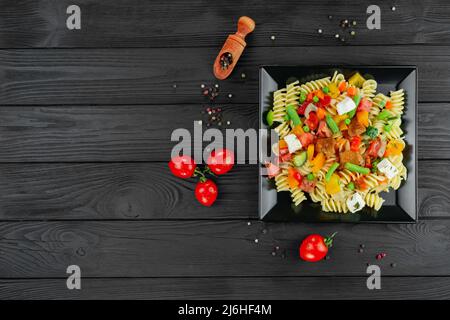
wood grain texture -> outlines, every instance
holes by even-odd
[[[0,278],[28,278],[66,277],[66,266],[73,264],[79,265],[84,277],[131,277],[254,276],[366,276],[366,263],[375,263],[381,267],[383,276],[393,275],[412,276],[450,276],[450,220],[428,220],[415,224],[399,225],[335,224],[296,224],[278,223],[266,224],[254,221],[249,225],[244,221],[116,221],[91,222],[83,221],[59,222],[0,222]],[[338,231],[329,259],[313,264],[300,261],[298,257],[298,246],[300,241],[311,232],[327,235]],[[375,256],[382,251],[388,255],[382,260],[376,260]],[[360,244],[365,244],[364,253],[358,253]],[[275,256],[271,256],[276,246],[280,247]],[[394,268],[390,266],[393,261],[398,265]]]
[[[194,138],[194,122],[203,121],[203,131],[207,129],[208,116],[205,112],[206,106],[200,103],[195,105],[109,106],[70,106],[40,107],[0,107],[0,162],[61,162],[74,161],[78,162],[113,161],[168,161],[173,147],[177,144],[179,140],[171,141],[172,132],[176,129],[187,129]],[[232,104],[225,106],[221,105],[223,122],[220,128],[216,124],[213,128],[230,129],[240,129],[257,128],[258,105],[254,104]],[[201,145],[197,146],[192,143],[192,151],[201,149]],[[210,142],[204,141],[203,148]]]
[[[217,50],[212,48],[178,48],[134,49],[124,48],[115,50],[105,49],[93,49],[89,50],[77,49],[0,50],[0,105],[12,105],[105,104],[162,104],[203,103],[205,98],[199,93],[201,83],[212,84],[216,82],[212,74],[212,66]],[[450,86],[450,62],[449,47],[443,46],[367,46],[355,48],[350,46],[333,47],[249,48],[244,54],[234,72],[228,80],[220,83],[221,94],[216,100],[220,103],[258,103],[258,66],[275,64],[292,65],[417,65],[419,69],[418,97],[420,102],[443,102],[450,101],[450,92],[441,89]],[[233,93],[234,97],[230,100],[227,93]],[[246,74],[246,79],[241,78],[242,71]]]
[[[216,180],[219,187],[219,198],[212,208],[201,207],[194,198],[195,179],[182,180],[172,176],[165,163],[123,163],[45,164],[0,164],[0,220],[6,221],[17,220],[68,220],[117,219],[121,220],[166,219],[258,219],[258,171],[255,165],[238,165],[229,173]],[[450,217],[450,173],[441,169],[450,166],[449,161],[419,161],[419,207],[419,216],[428,218]]]
[[[109,1],[77,0],[82,12],[82,30],[71,31],[66,28],[66,8],[73,3],[68,0],[13,1],[1,0],[0,5],[3,9],[0,15],[0,47],[6,48],[39,47],[153,47],[206,46],[220,47],[229,33],[234,33],[238,16],[249,15],[256,21],[256,29],[249,40],[250,46],[339,45],[343,44],[334,38],[335,32],[346,38],[346,44],[450,44],[450,38],[450,7],[445,0],[433,1],[415,1],[399,0],[395,1],[396,11],[391,10],[392,3],[380,3],[381,13],[381,30],[368,30],[366,26],[367,7],[373,3],[367,0],[356,2],[348,1],[334,2],[330,1],[314,2],[309,1],[293,2],[288,0],[267,2],[255,1],[240,1],[236,3],[216,3],[210,4],[200,0],[190,1],[174,0],[170,1],[120,0]],[[342,19],[357,20],[356,37],[351,37],[348,30],[340,29],[339,24]],[[323,29],[323,35],[317,32],[318,27]],[[277,36],[275,41],[270,40],[271,35]],[[328,19],[329,14],[333,14],[333,20]]]
[[[206,125],[208,118],[203,104],[171,105],[69,106],[39,107],[33,106],[0,107],[0,162],[44,162],[149,161],[167,161],[173,148],[179,141],[171,142],[172,131],[179,128],[186,128],[194,137],[194,121],[203,120],[203,130],[208,129]],[[419,103],[418,152],[419,159],[450,159],[450,130],[448,126],[450,110],[450,103]],[[221,129],[258,129],[258,106],[254,104],[231,104],[221,105],[222,109],[223,125]],[[209,142],[204,142],[202,147],[206,147]],[[225,124],[230,120],[230,125]],[[196,150],[200,147],[193,146]]]
[[[0,165],[0,220],[40,220],[56,219],[60,220],[83,219],[235,219],[257,218],[258,170],[256,166],[237,166],[225,176],[216,179],[219,189],[219,195],[214,207],[203,207],[196,200],[194,194],[196,178],[185,180],[174,177],[169,170],[166,163],[105,163],[103,164],[12,164]]]
[[[191,299],[228,299],[247,300],[251,299],[266,300],[280,300],[343,299],[384,299],[395,300],[416,299],[420,300],[433,299],[450,299],[450,278],[444,277],[382,277],[380,290],[368,290],[366,286],[367,277],[287,277],[241,278],[164,278],[156,279],[152,278],[104,279],[82,279],[82,290],[66,290],[66,279],[30,279],[0,280],[0,299],[4,300],[53,299],[57,300],[64,299],[128,300],[135,299],[169,300],[176,299],[182,300]]]
[[[419,178],[418,183],[419,191],[418,195],[420,216],[425,217],[449,217],[450,213],[450,189],[449,185],[450,177],[450,173],[448,169],[450,168],[450,163],[446,161],[421,161],[419,164]]]

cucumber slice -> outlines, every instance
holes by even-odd
[[[266,118],[267,124],[270,126],[272,126],[274,121],[273,120],[273,111],[271,110],[267,112]]]
[[[306,162],[307,157],[307,153],[308,152],[304,151],[299,154],[294,156],[293,161],[293,162],[296,167],[300,167],[301,166]]]

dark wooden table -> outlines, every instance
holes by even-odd
[[[445,0],[423,1],[385,1],[381,3],[381,30],[368,30],[365,23],[368,1],[249,1],[244,2],[115,0],[105,1],[80,0],[0,0],[0,299],[148,298],[152,299],[191,298],[271,298],[275,299],[342,298],[450,298],[450,3]],[[404,225],[261,223],[257,216],[257,168],[253,165],[241,165],[219,180],[220,196],[213,208],[201,207],[193,198],[194,181],[184,181],[172,177],[167,167],[171,148],[170,135],[174,128],[193,128],[193,121],[202,119],[205,101],[200,92],[200,84],[212,85],[217,82],[212,75],[212,62],[228,34],[234,32],[237,18],[242,15],[250,15],[257,23],[256,31],[248,38],[248,47],[232,77],[220,83],[220,95],[216,100],[232,128],[257,128],[258,66],[266,64],[294,65],[385,64],[417,65],[419,72],[419,192],[420,222]],[[314,264],[302,263],[297,256],[297,245],[310,232],[328,233],[339,231],[329,260]],[[366,289],[366,265],[377,262],[382,268],[382,290]],[[80,265],[82,274],[82,290],[66,289],[66,267],[73,264]],[[66,7],[78,4],[82,11],[81,30],[67,30],[66,25]],[[346,18],[357,21],[355,38],[341,31],[339,21]],[[386,251],[386,259],[375,261],[375,254]],[[346,38],[345,43],[333,37],[338,31]],[[364,252],[358,253],[359,244],[365,244]],[[276,245],[280,247],[275,257],[271,254]]]

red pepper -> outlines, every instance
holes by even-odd
[[[297,113],[300,115],[304,115],[306,109],[310,102],[307,100],[297,109]]]
[[[297,170],[294,174],[294,178],[299,182],[300,185],[302,183],[303,177]]]
[[[305,123],[309,128],[312,131],[316,129],[319,123],[319,120],[317,115],[316,112],[311,112],[309,113],[309,117],[305,122]]]
[[[329,95],[325,95],[323,98],[323,99],[320,100],[321,104],[321,105],[325,107],[329,105],[331,101],[331,97]]]
[[[351,151],[355,151],[355,152],[359,151],[359,148],[362,140],[360,136],[355,136],[351,139],[350,143],[350,147]]]

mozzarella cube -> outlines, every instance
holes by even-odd
[[[337,103],[337,110],[339,115],[342,115],[353,110],[357,107],[355,103],[352,98],[346,97],[341,102]]]
[[[349,197],[346,202],[348,208],[350,212],[354,213],[358,211],[363,209],[365,205],[365,202],[362,197],[359,193],[355,193]]]
[[[392,179],[394,177],[398,174],[398,169],[386,158],[385,158],[377,164],[377,167],[379,171],[385,174],[388,179]]]
[[[284,139],[288,146],[289,153],[293,153],[296,151],[301,149],[302,148],[302,144],[301,143],[295,134],[289,134],[285,136]]]

